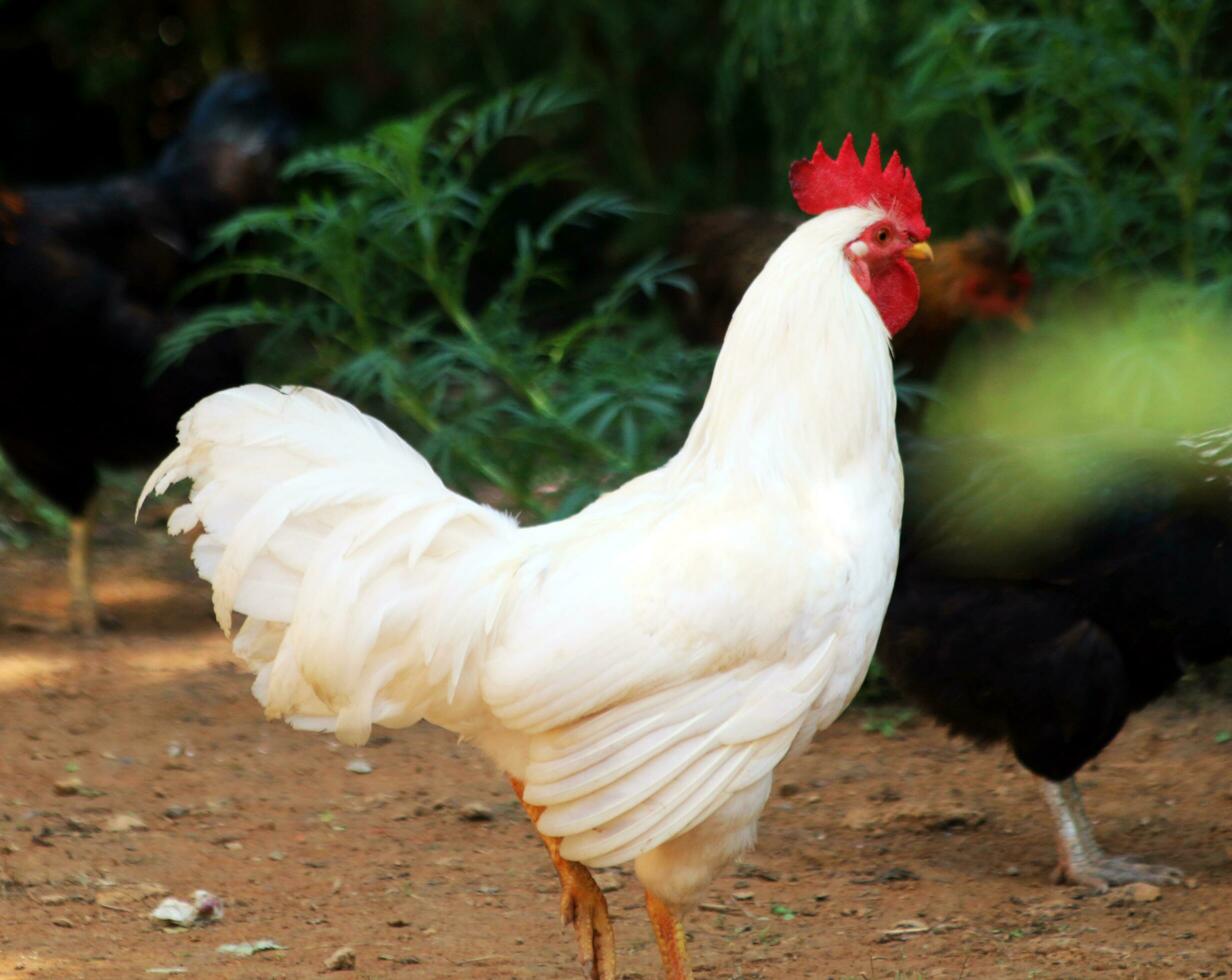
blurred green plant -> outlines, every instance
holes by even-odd
[[[581,99],[571,91],[534,81],[475,106],[454,95],[412,118],[379,126],[360,142],[306,152],[289,163],[286,176],[315,180],[292,205],[245,212],[214,231],[214,247],[231,250],[241,238],[255,238],[255,249],[223,259],[197,281],[249,277],[253,300],[205,311],[171,335],[161,351],[160,364],[168,364],[211,333],[244,326],[261,326],[256,376],[324,386],[384,418],[411,438],[446,480],[474,492],[493,486],[505,503],[541,517],[571,513],[593,498],[609,480],[615,484],[659,463],[679,443],[699,401],[711,353],[687,349],[649,303],[663,287],[688,288],[676,262],[654,253],[611,275],[604,289],[570,293],[570,273],[586,250],[564,240],[572,229],[634,213],[634,206],[618,193],[579,185],[569,163],[552,152],[545,137]],[[507,235],[497,223],[513,195],[556,201],[568,191],[538,222],[525,219],[534,208],[524,199]]]
[[[781,199],[781,180],[790,161],[810,154],[819,136],[833,153],[849,130],[863,150],[872,131],[878,132],[884,147],[898,147],[918,175],[930,173],[921,140],[901,124],[906,112],[901,93],[906,82],[897,68],[901,53],[912,40],[920,37],[937,14],[935,5],[888,5],[867,0],[840,0],[824,4],[803,0],[726,0],[722,8],[723,44],[715,69],[714,117],[721,131],[733,134],[726,142],[729,153],[748,152],[733,140],[758,136],[775,164],[761,173],[767,201]],[[750,118],[763,124],[762,133],[750,132]]]
[[[1009,554],[1057,539],[1056,529],[1088,512],[1095,502],[1152,485],[1151,474],[1182,476],[1186,484],[1226,493],[1224,478],[1211,469],[1226,452],[1232,408],[1232,305],[1217,291],[1166,280],[1152,284],[1113,281],[1097,292],[1073,289],[1053,295],[1032,339],[990,357],[985,349],[960,350],[941,380],[946,396],[929,406],[923,427],[928,438],[915,445],[911,461],[929,488],[923,495],[933,503],[928,520],[938,541],[994,541]],[[1214,449],[1210,455],[1195,450],[1195,437]]]
[[[1028,342],[1006,345],[993,356],[978,347],[962,348],[944,376],[948,396],[930,407],[926,428],[932,436],[950,436],[977,433],[1011,441],[1120,432],[1128,438],[1174,438],[1228,425],[1232,417],[1232,307],[1218,291],[1166,280],[1149,283],[1115,278],[1096,289],[1056,290],[1037,319],[1038,328]]]
[[[61,511],[52,505],[20,477],[0,453],[0,552],[7,547],[23,549],[30,545],[32,530],[50,531],[61,536],[67,533],[67,519]]]
[[[917,715],[916,709],[910,707],[880,708],[866,708],[862,728],[865,732],[876,733],[886,738],[896,738],[901,737],[901,730],[910,726],[915,722]]]

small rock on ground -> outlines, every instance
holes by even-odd
[[[147,825],[140,817],[130,813],[116,813],[105,821],[104,829],[109,832],[120,833],[147,829]]]
[[[1109,894],[1108,904],[1112,906],[1119,906],[1150,903],[1159,900],[1161,896],[1161,889],[1156,885],[1144,882],[1134,882],[1115,889]]]
[[[353,971],[356,966],[356,953],[352,947],[341,947],[328,957],[324,964],[326,971]]]

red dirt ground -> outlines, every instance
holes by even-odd
[[[110,526],[101,536],[98,593],[123,626],[99,640],[9,631],[0,638],[0,977],[141,977],[174,966],[190,977],[261,978],[316,976],[338,946],[355,949],[359,977],[577,977],[571,942],[557,922],[557,884],[546,855],[501,776],[473,750],[431,726],[387,733],[359,752],[263,720],[209,615],[206,590],[194,578],[183,547],[144,523],[137,531]],[[1229,703],[1191,698],[1164,702],[1136,719],[1083,779],[1104,845],[1186,868],[1190,881],[1145,904],[1049,884],[1053,841],[1033,781],[1003,752],[974,750],[923,721],[909,722],[892,738],[868,729],[870,711],[856,707],[802,757],[782,767],[755,854],[715,882],[708,906],[689,920],[696,974],[716,978],[1203,977],[1232,976],[1232,743],[1216,737],[1232,727]],[[26,553],[0,552],[0,616],[57,615],[66,603],[57,551],[42,547]],[[607,876],[623,976],[655,978],[659,966],[635,878]],[[148,916],[162,892],[187,899],[199,887],[223,897],[226,917],[209,926],[165,933]],[[219,945],[269,938],[287,948],[239,959],[216,952]],[[116,814],[135,814],[146,829],[107,830]],[[464,821],[463,809],[475,801],[491,809],[489,821]],[[76,795],[57,795],[56,782],[76,778],[82,783]],[[372,764],[370,775],[345,770],[357,756]]]

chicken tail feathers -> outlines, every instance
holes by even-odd
[[[200,574],[213,585],[214,616],[229,637],[237,614],[245,619],[232,641],[236,653],[256,675],[254,691],[270,716],[286,718],[298,727],[335,731],[344,742],[363,743],[373,722],[408,725],[437,707],[479,696],[475,655],[482,652],[516,563],[510,546],[517,524],[510,518],[449,491],[423,457],[380,422],[320,390],[249,385],[220,392],[201,401],[179,423],[179,445],[150,476],[137,504],[184,478],[192,481],[191,499],[172,514],[167,526],[173,535],[203,525],[192,554]]]

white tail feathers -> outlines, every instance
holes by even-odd
[[[138,502],[184,478],[193,481],[190,502],[175,510],[168,524],[171,534],[205,526],[192,554],[202,576],[213,584],[215,616],[229,636],[234,612],[247,618],[233,640],[234,651],[258,675],[253,688],[269,715],[288,718],[299,727],[337,731],[339,738],[356,744],[366,739],[372,723],[409,724],[423,716],[478,697],[478,665],[516,564],[514,520],[449,491],[422,457],[384,425],[320,390],[247,386],[217,393],[199,403],[180,421],[178,446],[151,475]]]

